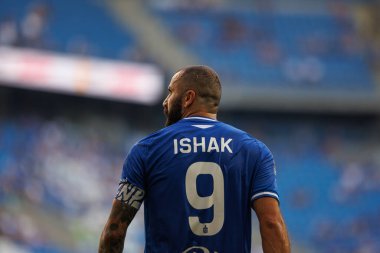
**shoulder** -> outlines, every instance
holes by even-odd
[[[218,121],[220,131],[226,134],[234,136],[235,138],[243,140],[247,140],[254,139],[251,135],[241,129],[227,123],[219,121],[219,123]]]
[[[263,154],[265,155],[266,154],[271,153],[271,152],[265,143],[252,135],[243,130],[236,127],[228,124],[226,123],[222,123],[224,128],[231,132],[235,137],[238,141],[239,145],[241,145],[241,148],[246,149],[251,152]]]
[[[257,146],[261,148],[262,147],[266,145],[260,140],[255,137],[249,133],[232,125],[223,122],[219,122],[221,123],[223,128],[242,140],[243,141],[247,144]]]
[[[172,131],[176,129],[175,123],[174,125],[169,126],[158,130],[137,141],[134,145],[134,147],[139,148],[147,147],[149,146],[153,143],[162,138],[162,136],[167,136],[169,133],[174,132]]]

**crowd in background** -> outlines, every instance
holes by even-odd
[[[147,1],[159,11],[151,11],[183,46],[202,61],[212,66],[227,79],[236,80],[244,84],[263,85],[267,83],[278,85],[289,84],[308,88],[323,85],[348,87],[353,77],[347,75],[355,68],[363,86],[373,84],[371,75],[379,73],[378,68],[380,60],[379,49],[379,32],[376,28],[380,6],[371,3],[334,1],[326,4],[324,13],[315,13],[305,8],[305,12],[285,14],[276,9],[274,4],[257,1],[248,8],[236,9],[217,0],[181,1],[167,1]],[[67,16],[61,7],[62,3],[53,0],[50,4],[37,1],[23,1],[29,3],[21,7],[17,14],[0,10],[0,45],[45,49],[82,55],[96,56],[142,62],[158,62],[146,54],[146,50],[140,47],[132,33],[117,24],[105,7],[95,1],[82,1],[83,13],[72,12],[72,18],[78,20],[75,29],[68,33],[69,23],[62,22],[61,18]],[[114,30],[100,29],[94,30],[92,23],[102,18],[102,22],[109,27],[119,27]],[[246,6],[246,1],[239,1],[236,5]],[[108,38],[112,38],[115,44],[110,47]],[[86,16],[87,20],[82,19],[80,15]],[[368,67],[374,72],[367,72]],[[62,38],[61,33],[67,35]]]
[[[32,48],[49,48],[49,39],[46,34],[47,31],[50,27],[49,22],[49,18],[51,14],[51,10],[47,4],[40,3],[36,3],[31,5],[21,20],[17,20],[11,13],[3,14],[0,21],[0,44],[8,46],[16,46]]]
[[[68,14],[66,9],[62,9],[59,2],[53,1],[24,0],[12,6],[8,6],[2,10],[0,8],[0,46],[6,46],[47,50],[85,56],[101,57],[140,62],[149,62],[151,60],[135,42],[133,38],[126,29],[117,24],[105,9],[105,6],[100,5],[94,1],[81,1],[82,7],[82,11],[75,11],[70,14],[72,19],[77,20],[74,27],[68,22],[64,22]],[[96,30],[96,22],[102,22],[107,29],[101,29]],[[107,45],[108,38],[112,38],[117,42],[111,46]],[[62,37],[60,33],[68,35]]]
[[[299,10],[293,13],[289,10],[285,12],[275,8],[275,4],[258,2],[250,7],[234,8],[217,6],[201,8],[201,12],[194,6],[172,4],[172,8],[165,8],[159,7],[157,12],[167,27],[171,30],[173,35],[190,50],[192,54],[198,55],[204,62],[215,67],[229,81],[246,83],[250,85],[275,85],[310,88],[320,87],[339,88],[347,89],[353,86],[359,89],[373,85],[372,74],[368,68],[380,59],[378,53],[370,43],[375,40],[376,29],[370,31],[366,39],[362,36],[363,26],[362,15],[356,15],[361,11],[360,3],[333,1],[324,4],[323,12],[305,8],[304,12]],[[354,70],[356,76],[348,75]],[[204,1],[205,5],[210,1]]]
[[[158,116],[138,113],[127,118],[121,115],[115,118],[86,113],[76,118],[56,114],[52,117],[41,116],[38,110],[33,114],[23,113],[13,114],[12,107],[6,115],[0,100],[0,252],[25,253],[80,253],[95,252],[99,236],[107,216],[117,185],[123,161],[130,148],[136,141],[157,128],[146,118]],[[380,204],[377,200],[380,192],[380,150],[379,121],[366,118],[356,121],[352,118],[331,120],[325,116],[285,118],[287,117],[257,118],[249,114],[226,113],[226,121],[247,131],[265,142],[271,149],[276,159],[282,207],[294,244],[305,245],[316,253],[379,253]],[[289,37],[295,52],[284,48],[285,39],[275,32],[276,19],[284,17],[276,13],[269,1],[258,1],[254,7],[267,14],[256,16],[235,9],[231,12],[219,9],[224,1],[214,0],[152,1],[146,1],[160,9],[151,12],[164,22],[172,15],[174,21],[181,21],[178,26],[166,26],[184,46],[197,48],[193,53],[200,57],[204,54],[209,61],[223,65],[218,71],[225,80],[232,73],[237,73],[231,66],[243,71],[253,83],[257,75],[261,78],[276,77],[276,68],[281,67],[282,78],[295,84],[315,84],[332,85],[323,78],[331,71],[345,76],[360,76],[354,82],[360,90],[365,86],[367,74],[359,75],[360,69],[354,67],[355,71],[330,69],[325,62],[337,60],[339,67],[353,59],[365,60],[365,71],[369,65],[377,74],[380,60],[378,20],[380,12],[376,4],[368,3],[361,5],[354,1],[334,1],[317,22],[311,17],[312,27],[321,25],[324,31],[332,19],[339,32],[330,37],[318,32],[301,33],[298,40],[293,38],[292,28],[306,20],[309,14],[285,16],[284,23],[290,22],[287,30],[280,34]],[[99,19],[110,14],[94,1],[78,1],[87,20],[101,20],[108,28],[91,30],[94,25],[81,19],[75,24],[82,29],[59,38],[60,33],[76,28],[61,8],[53,6],[65,5],[65,1],[42,2],[22,0],[29,3],[17,9],[17,13],[6,12],[0,7],[0,45],[31,48],[136,61],[151,61],[126,30],[111,30],[116,26],[111,19]],[[128,231],[128,252],[143,252],[143,214],[141,210]],[[247,57],[257,64],[251,66],[245,61]],[[177,18],[191,17],[192,23]],[[15,5],[22,1],[3,0]],[[249,67],[240,68],[234,61]],[[74,11],[71,18],[79,18]],[[216,50],[222,55],[212,55]],[[206,22],[198,22],[202,17]],[[145,129],[138,127],[145,124]]]
[[[63,238],[52,238],[56,230],[61,229],[72,236],[64,235],[70,243],[66,246],[58,244],[54,246],[68,252],[89,252],[88,248],[92,249],[96,246],[100,228],[103,224],[117,186],[121,171],[123,160],[130,147],[140,135],[132,130],[127,131],[128,125],[108,124],[104,122],[87,120],[79,122],[72,122],[64,118],[51,120],[42,119],[32,116],[26,116],[20,118],[0,120],[0,200],[4,206],[11,206],[15,203],[22,208],[13,212],[8,209],[0,208],[0,235],[29,246],[37,252],[42,249],[50,246]],[[54,220],[58,216],[60,220],[52,222],[57,228],[50,228],[38,229],[45,226],[44,215]],[[36,214],[27,210],[31,207],[37,208]],[[123,126],[123,130],[118,129]]]
[[[129,119],[117,119],[109,120],[93,116],[77,120],[61,117],[50,119],[42,118],[37,115],[32,116],[2,117],[0,121],[0,201],[3,205],[0,209],[0,237],[25,246],[31,252],[86,252],[90,249],[95,250],[100,232],[108,212],[118,181],[124,158],[133,143],[154,129],[141,131],[133,127],[135,120]],[[277,164],[282,206],[293,241],[304,243],[322,253],[348,252],[374,253],[380,251],[380,245],[376,237],[379,232],[380,205],[373,200],[380,192],[380,164],[377,158],[380,151],[372,148],[380,139],[376,131],[377,127],[372,125],[360,126],[356,124],[346,127],[347,122],[327,123],[304,123],[298,120],[255,120],[242,116],[227,115],[226,121],[238,126],[266,142],[274,154]],[[142,211],[140,212],[129,231],[127,240],[129,249],[135,252],[142,252],[144,243]],[[52,219],[50,225],[43,224]],[[361,146],[356,151],[350,149]],[[281,128],[277,125],[281,121]]]

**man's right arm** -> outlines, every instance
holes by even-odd
[[[98,251],[100,253],[120,253],[123,251],[125,238],[127,229],[129,225],[133,219],[138,210],[137,209],[126,204],[119,200],[114,199],[111,212],[107,222],[104,228],[100,239]]]
[[[113,202],[111,212],[103,231],[100,240],[98,253],[120,253],[123,251],[125,238],[127,229],[140,207],[144,198],[144,191],[130,183],[125,179],[120,182],[119,186],[118,191]]]
[[[262,241],[263,253],[291,253],[290,242],[288,236],[287,230],[282,216],[280,210],[278,202],[276,199],[268,197],[264,197],[255,200],[252,205],[252,207],[255,211],[259,221],[260,226],[260,230]]]

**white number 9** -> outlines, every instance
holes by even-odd
[[[199,236],[211,236],[217,234],[222,228],[224,221],[224,179],[222,171],[218,164],[211,162],[196,162],[189,167],[186,174],[185,184],[186,186],[186,196],[191,206],[195,209],[201,210],[213,207],[214,212],[213,219],[210,223],[201,223],[198,216],[189,216],[189,224],[193,233]],[[204,174],[213,176],[213,193],[209,196],[203,197],[199,196],[196,186],[196,180],[199,175],[204,175]]]

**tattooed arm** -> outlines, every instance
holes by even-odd
[[[126,234],[127,229],[140,207],[142,203],[144,196],[144,191],[125,180],[122,180],[119,185],[118,191],[114,200],[113,199],[113,203],[110,215],[101,235],[98,253],[122,253],[124,246],[124,242]]]
[[[99,248],[98,253],[120,253],[123,251],[126,232],[128,227],[138,210],[114,198],[111,213],[105,226],[100,239]]]

